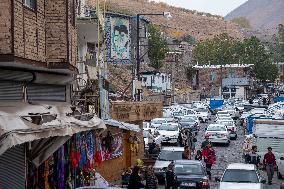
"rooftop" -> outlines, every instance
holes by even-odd
[[[228,169],[236,169],[241,170],[239,169],[246,170],[255,170],[255,165],[251,164],[236,163],[232,163],[234,164],[229,164],[227,168]]]
[[[221,66],[224,68],[244,68],[251,67],[254,65],[252,64],[227,64],[223,65],[194,65],[193,68],[198,69],[214,69],[221,68]]]

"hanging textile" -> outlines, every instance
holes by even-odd
[[[58,177],[58,189],[64,189],[64,179],[65,175],[64,166],[65,162],[64,161],[64,146],[63,146],[59,148],[58,153],[58,163],[57,167]]]
[[[91,168],[93,164],[94,156],[94,144],[93,137],[92,133],[89,133],[87,136],[87,154],[89,167],[87,168]]]

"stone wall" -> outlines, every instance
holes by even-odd
[[[8,54],[12,52],[12,35],[10,31],[11,29],[11,21],[12,17],[11,12],[11,1],[5,0],[1,0],[0,3],[0,54]]]

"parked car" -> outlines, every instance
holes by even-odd
[[[218,182],[220,182],[219,185],[218,189],[234,189],[238,188],[249,189],[263,189],[264,186],[263,186],[266,181],[266,180],[261,177],[259,172],[255,165],[251,164],[233,163],[234,164],[229,164],[223,175],[221,179],[218,178],[214,179]]]
[[[152,130],[150,131],[154,132],[155,128],[153,125],[152,126],[150,122],[143,122],[143,131],[145,131]]]
[[[228,132],[227,126],[220,124],[210,124],[207,128],[205,134],[205,136],[208,136],[210,141],[213,143],[220,143],[229,145],[230,143],[229,134],[229,130]]]
[[[193,132],[197,133],[199,129],[199,126],[197,121],[191,118],[185,117],[183,117],[179,122],[181,129],[189,129]]]
[[[181,189],[209,189],[210,187],[208,178],[205,171],[204,167],[200,161],[188,160],[178,160],[174,162],[175,169],[174,170],[177,177],[178,187]]]
[[[232,139],[236,140],[237,138],[237,128],[234,121],[232,120],[219,120],[215,123],[219,124],[226,125],[228,130],[229,130],[230,134],[229,137],[230,135],[230,139]]]
[[[196,114],[200,119],[202,119],[203,122],[207,122],[209,119],[209,114],[210,116],[209,111],[207,108],[197,108],[196,110],[195,108]]]
[[[161,124],[166,123],[167,123],[167,119],[163,118],[156,118],[152,120],[151,121],[151,127],[155,128],[155,129],[159,127]]]
[[[181,119],[184,115],[184,113],[180,111],[178,112],[173,112],[173,118],[177,121]]]
[[[177,146],[178,144],[178,136],[180,131],[178,123],[163,123],[163,124],[159,126],[155,132],[156,133],[162,137],[162,139],[161,144],[168,143],[169,143],[173,144]]]
[[[173,161],[182,159],[182,154],[184,150],[184,148],[182,147],[163,147],[154,165],[154,172],[159,182],[160,183],[164,183],[165,179],[165,171],[169,164]]]

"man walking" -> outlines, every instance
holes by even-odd
[[[272,184],[272,180],[274,173],[274,168],[276,165],[276,161],[275,156],[272,152],[272,148],[270,147],[268,147],[268,152],[264,155],[263,164],[266,169],[268,178],[268,184],[270,185]]]
[[[258,168],[260,161],[260,157],[257,153],[257,146],[252,146],[252,150],[249,156],[250,156],[249,159],[249,164],[253,164],[257,166]]]

